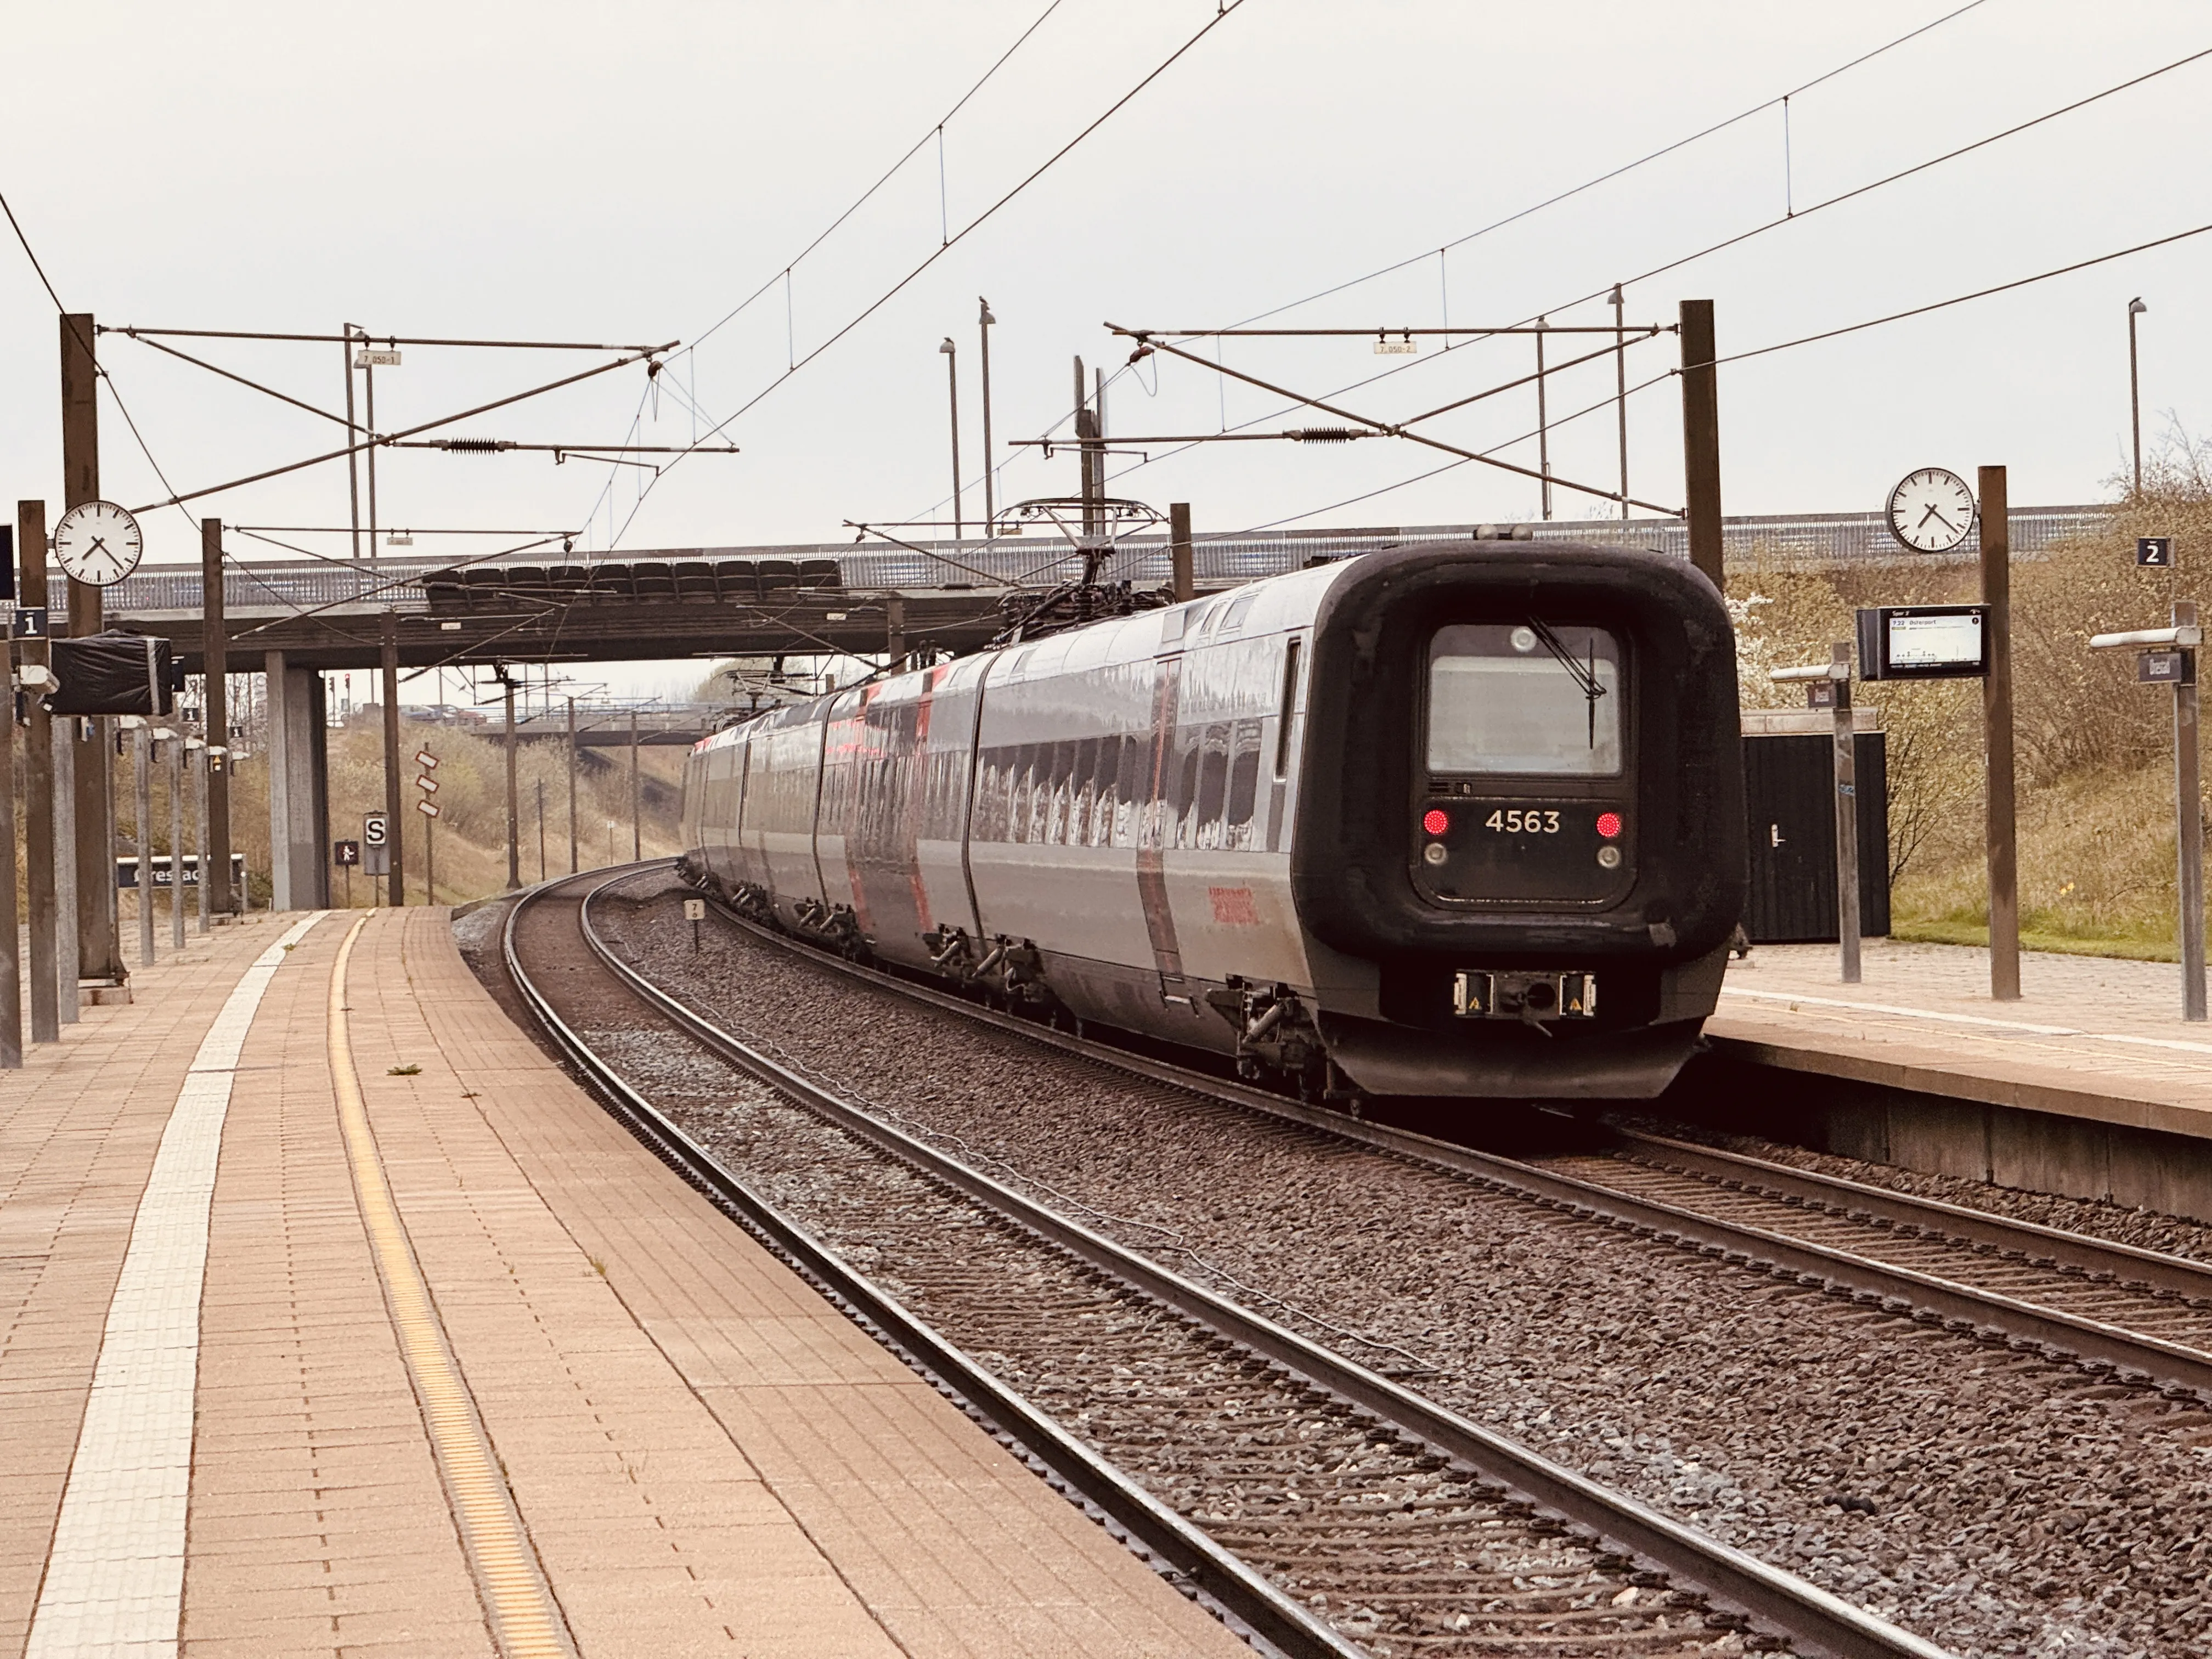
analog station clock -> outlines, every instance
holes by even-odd
[[[1948,552],[1963,544],[1974,527],[1977,504],[1972,490],[1963,478],[1944,468],[1924,468],[1911,473],[1891,491],[1887,507],[1887,526],[1897,540],[1907,548],[1926,553]]]
[[[70,508],[58,521],[52,534],[55,558],[70,578],[89,585],[105,586],[121,581],[138,566],[143,552],[143,538],[136,519],[125,509],[105,501],[93,501]]]

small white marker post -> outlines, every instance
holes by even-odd
[[[2203,1022],[2207,1019],[2205,904],[2203,862],[2203,829],[2200,800],[2199,702],[2196,678],[2196,650],[2203,641],[2197,606],[2193,601],[2175,601],[2171,628],[2098,635],[2090,639],[2091,648],[2144,647],[2138,658],[2137,683],[2169,684],[2173,687],[2178,835],[2178,899],[2184,1021]]]
[[[1834,806],[1840,975],[1842,983],[1855,984],[1862,981],[1860,898],[1856,787],[1855,729],[1850,695],[1851,647],[1848,642],[1833,644],[1829,664],[1772,670],[1769,678],[1775,682],[1828,682],[1832,688],[1835,796]]]
[[[185,943],[183,878],[184,809],[184,745],[180,732],[167,727],[156,728],[151,736],[155,745],[167,745],[171,811],[170,887],[171,939],[173,951],[182,951]]]
[[[700,927],[705,912],[705,903],[702,899],[693,897],[684,900],[684,916],[690,922],[693,933],[695,956],[701,951]]]

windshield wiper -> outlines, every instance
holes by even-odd
[[[1595,672],[1595,631],[1591,637],[1589,657],[1587,665],[1579,660],[1547,623],[1533,616],[1528,620],[1531,629],[1550,653],[1576,681],[1585,696],[1589,722],[1589,745],[1595,750],[1595,710],[1598,699],[1608,694],[1600,683]]]

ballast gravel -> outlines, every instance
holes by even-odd
[[[1531,1204],[1354,1145],[1055,1053],[881,990],[715,919],[696,954],[672,878],[643,877],[594,907],[601,933],[642,970],[753,1043],[1115,1237],[1415,1385],[1443,1402],[1966,1656],[2198,1656],[2212,1648],[2212,1414],[2037,1355],[2013,1352]]]

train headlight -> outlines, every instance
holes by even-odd
[[[1597,851],[1596,859],[1601,866],[1608,870],[1616,868],[1621,864],[1622,857],[1620,848],[1608,844],[1601,847]]]
[[[1442,842],[1431,842],[1425,848],[1423,855],[1425,861],[1432,866],[1440,866],[1449,859],[1449,849]]]

